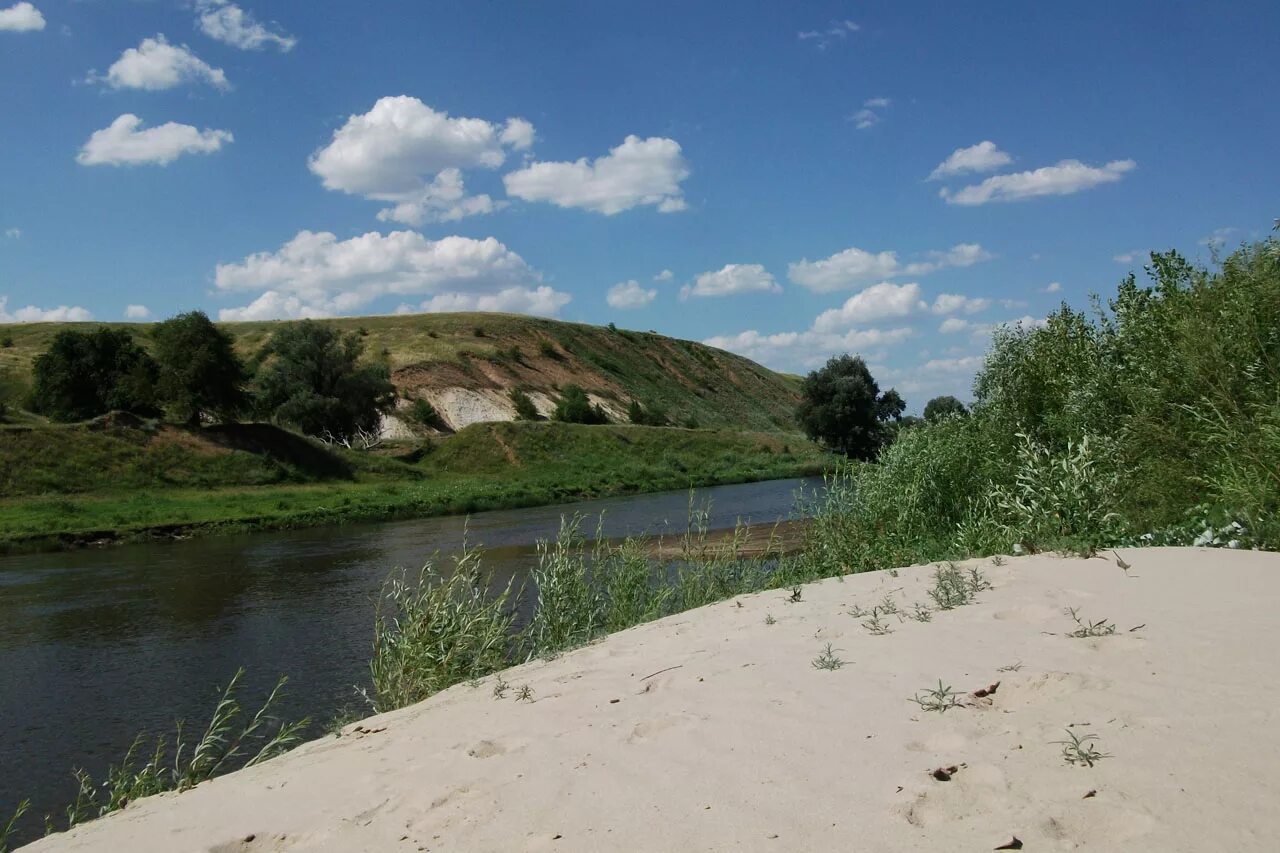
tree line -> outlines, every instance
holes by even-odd
[[[101,327],[91,331],[59,331],[47,351],[35,358],[28,408],[55,421],[80,421],[118,410],[145,416],[164,416],[194,426],[207,422],[232,422],[244,416],[266,418],[292,426],[309,435],[345,439],[361,431],[376,431],[382,414],[394,405],[395,395],[387,364],[362,362],[364,345],[357,333],[342,334],[331,327],[308,320],[283,325],[249,365],[235,352],[233,339],[198,310],[164,320],[147,333],[151,344],[148,352],[129,330]]]

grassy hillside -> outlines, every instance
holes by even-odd
[[[124,426],[106,420],[80,426],[0,427],[0,551],[42,549],[105,541],[120,541],[239,530],[282,529],[348,521],[414,517],[560,502],[582,498],[786,477],[820,472],[831,460],[814,446],[789,434],[624,426],[587,426],[546,422],[477,424],[435,443],[406,448],[400,457],[335,450],[271,426],[256,424],[194,430],[172,426]]]
[[[323,322],[364,335],[367,357],[387,360],[401,396],[414,397],[436,388],[505,389],[517,387],[554,396],[565,383],[576,383],[599,397],[617,402],[623,411],[632,398],[664,408],[676,424],[694,420],[701,426],[770,431],[795,429],[792,414],[798,398],[798,378],[773,372],[747,359],[691,341],[673,339],[650,332],[637,332],[516,315],[484,313],[457,313],[333,319]],[[146,346],[149,324],[42,323],[0,326],[0,341],[11,339],[12,346],[0,348],[0,399],[19,400],[29,383],[32,363],[59,330],[104,325],[129,329]],[[223,323],[235,337],[239,352],[252,364],[281,322]]]

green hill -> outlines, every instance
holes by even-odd
[[[343,330],[362,333],[368,358],[387,360],[397,388],[405,399],[421,397],[431,400],[449,420],[450,392],[459,388],[470,392],[469,403],[502,407],[508,389],[519,388],[552,400],[561,386],[572,382],[586,389],[621,421],[632,398],[664,409],[673,422],[764,431],[795,431],[793,412],[798,399],[798,378],[774,372],[740,356],[690,341],[655,334],[515,315],[484,313],[462,313],[346,318],[321,321]],[[129,329],[145,347],[151,324],[38,323],[0,326],[0,340],[12,345],[0,349],[0,398],[15,406],[29,385],[32,361],[61,329],[103,326]],[[221,323],[235,337],[238,350],[250,364],[282,322]],[[455,426],[465,426],[473,418],[463,417]]]

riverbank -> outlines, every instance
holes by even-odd
[[[990,849],[1019,840],[1026,849],[1073,847],[1134,850],[1271,849],[1280,830],[1270,805],[1280,793],[1271,765],[1280,740],[1266,713],[1276,702],[1275,609],[1280,603],[1280,556],[1256,552],[1152,548],[1092,559],[1041,556],[961,563],[983,581],[976,602],[917,621],[905,616],[937,586],[931,566],[865,574],[804,585],[798,597],[781,589],[746,595],[633,628],[554,658],[518,666],[477,685],[459,684],[416,705],[362,721],[268,763],[202,784],[192,791],[143,799],[114,814],[36,843],[30,850],[581,850],[934,848]],[[1249,589],[1221,606],[1207,606],[1205,590]],[[954,692],[930,698],[940,680]]]
[[[434,443],[397,448],[382,456],[328,448],[265,425],[246,425],[235,432],[212,430],[59,427],[5,431],[6,442],[0,450],[0,478],[9,497],[0,501],[0,554],[244,532],[456,514],[553,504],[583,499],[815,475],[830,467],[832,459],[803,438],[784,434],[625,426],[589,426],[545,422],[478,424]]]

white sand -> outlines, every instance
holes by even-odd
[[[1280,850],[1280,555],[1192,549],[1122,551],[1133,567],[1126,575],[1111,559],[1019,558],[999,567],[979,563],[995,586],[974,605],[936,614],[929,624],[888,618],[894,633],[874,637],[846,612],[854,603],[869,608],[888,593],[903,607],[925,599],[929,567],[810,584],[794,605],[780,590],[748,596],[632,629],[549,662],[534,662],[504,674],[513,687],[504,700],[492,697],[492,676],[479,687],[460,685],[415,707],[374,718],[259,767],[214,780],[184,794],[157,797],[33,846],[33,850],[223,851],[258,850],[409,851],[990,850],[1017,835],[1029,850]],[[907,698],[940,679],[966,693],[999,680],[996,696],[942,714],[924,712]],[[1109,755],[1090,769],[1066,764],[1055,741],[1073,724]],[[1070,640],[1067,607],[1119,625],[1116,636]],[[848,664],[836,671],[818,671],[810,663],[829,641]],[[935,781],[928,772],[942,765],[960,766],[950,782]],[[515,701],[515,687],[529,685],[534,702]]]

